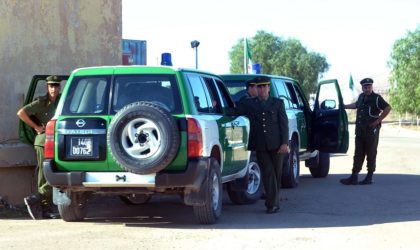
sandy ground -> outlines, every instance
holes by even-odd
[[[361,249],[419,249],[420,239],[418,235],[420,231],[420,133],[384,126],[381,132],[377,169],[374,186],[344,186],[339,183],[339,179],[348,176],[351,171],[354,139],[352,136],[348,155],[332,155],[330,175],[326,178],[320,179],[312,178],[302,162],[299,188],[282,190],[282,205],[280,214],[268,215],[264,213],[263,200],[253,205],[240,206],[232,204],[225,194],[222,217],[216,225],[197,225],[191,208],[181,204],[179,197],[171,196],[154,197],[148,205],[128,206],[115,197],[109,197],[94,199],[89,206],[88,219],[83,222],[69,223],[59,220],[32,221],[26,217],[20,218],[0,219],[0,249],[219,249]],[[355,129],[351,127],[351,136]]]

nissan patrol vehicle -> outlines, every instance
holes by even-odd
[[[55,115],[46,127],[45,159],[43,165],[44,176],[53,187],[53,199],[63,220],[68,221],[77,221],[86,218],[86,205],[92,195],[116,195],[129,204],[140,204],[148,202],[152,196],[160,194],[178,194],[185,204],[192,206],[198,222],[205,224],[215,223],[222,213],[222,193],[224,184],[233,203],[246,204],[258,201],[261,195],[261,175],[258,164],[250,160],[250,153],[247,149],[249,129],[249,120],[245,117],[232,117],[224,114],[224,109],[234,107],[234,103],[220,76],[200,71],[167,67],[127,66],[109,66],[76,69],[71,73],[63,90]],[[44,89],[45,76],[35,76],[32,82],[25,103],[31,102],[40,88]],[[29,143],[33,139],[33,130],[21,123],[21,137]]]
[[[330,153],[343,153],[347,152],[349,140],[348,125],[347,115],[345,111],[341,92],[337,80],[327,80],[319,83],[313,108],[309,105],[305,94],[297,81],[291,78],[281,76],[269,75],[263,75],[271,78],[270,95],[281,99],[284,103],[289,122],[289,144],[290,152],[287,158],[284,162],[282,181],[282,187],[288,188],[292,188],[297,186],[299,182],[300,166],[300,161],[305,161],[305,165],[309,168],[311,175],[316,178],[326,177],[328,175],[330,166]],[[229,74],[222,77],[234,101],[237,102],[246,92],[246,81],[262,74]]]

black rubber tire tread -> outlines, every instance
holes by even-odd
[[[66,191],[67,196],[71,199],[71,204],[69,205],[57,205],[59,213],[62,219],[67,222],[78,221],[79,221],[83,220],[86,216],[87,211],[86,208],[86,200],[85,195],[81,192],[76,192]]]
[[[312,176],[312,177],[317,178],[324,178],[328,176],[330,167],[330,154],[325,152],[319,152],[318,166],[313,168],[311,168],[309,169]]]
[[[293,139],[290,144],[290,150],[289,154],[284,157],[283,165],[282,182],[282,188],[294,188],[298,186],[299,181],[300,169],[299,150],[297,142]],[[293,169],[293,159],[292,154],[296,155],[297,161],[297,176],[294,176]]]
[[[263,192],[262,176],[261,169],[260,171],[260,184],[257,190],[254,194],[250,194],[246,191],[248,190],[240,191],[232,190],[231,185],[233,183],[229,182],[227,185],[227,192],[229,197],[232,202],[239,205],[252,204],[253,204],[260,200],[261,197]],[[255,155],[255,154],[251,156],[250,163],[250,165],[252,161],[258,165]],[[248,176],[242,177],[248,179],[249,177],[249,173],[247,173]]]
[[[143,194],[135,194],[136,197],[132,198],[131,195],[119,195],[119,197],[125,204],[130,205],[140,205],[148,203],[151,200],[152,196],[153,195]]]
[[[107,135],[107,144],[112,157],[119,166],[126,171],[138,174],[148,174],[155,173],[167,167],[177,155],[180,143],[180,133],[176,122],[172,115],[162,107],[156,104],[149,102],[137,102],[126,105],[113,118],[109,127]],[[145,118],[151,120],[156,123],[162,135],[162,140],[165,140],[158,152],[154,155],[148,158],[140,160],[134,158],[126,153],[120,142],[121,133],[127,123],[136,118]]]
[[[217,160],[211,157],[210,162],[210,167],[208,179],[205,181],[205,185],[201,188],[205,188],[205,205],[199,206],[193,206],[193,210],[196,217],[199,223],[204,224],[214,224],[218,219],[221,215],[222,209],[222,196],[223,192],[221,178],[220,166]],[[213,208],[213,195],[212,191],[213,179],[215,175],[217,178],[219,188],[218,205],[216,209]]]

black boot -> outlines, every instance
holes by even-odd
[[[35,194],[24,198],[24,202],[27,207],[29,215],[31,216],[31,218],[35,220],[42,219],[43,215],[42,216],[41,198],[39,194]]]
[[[45,219],[58,219],[60,218],[60,214],[53,209],[51,205],[46,205],[48,206],[42,206],[42,218]]]
[[[358,173],[353,172],[351,176],[347,178],[341,179],[340,182],[345,185],[357,185],[358,183]]]
[[[41,201],[42,217],[44,219],[59,219],[60,217],[59,212],[58,214],[57,207],[51,203],[53,202],[49,199],[46,198]]]
[[[373,183],[373,172],[368,172],[368,173],[364,180],[358,183],[361,185],[369,185]]]

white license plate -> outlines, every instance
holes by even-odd
[[[92,137],[72,137],[71,140],[70,155],[73,156],[93,156],[93,141]]]

